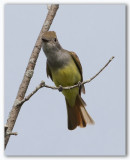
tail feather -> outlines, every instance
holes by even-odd
[[[68,129],[71,130],[75,129],[78,126],[83,127],[81,128],[86,127],[87,124],[94,124],[94,122],[92,118],[90,116],[85,108],[86,103],[83,100],[79,94],[76,98],[75,106],[71,107],[73,106],[70,106],[68,102],[67,103],[67,99],[66,102],[67,106],[68,120]]]

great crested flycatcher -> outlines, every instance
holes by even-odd
[[[72,86],[76,84],[80,81],[82,82],[83,80],[82,71],[82,67],[79,59],[77,55],[73,52],[68,51],[62,48],[59,42],[58,41],[56,34],[54,31],[48,31],[43,34],[42,41],[42,47],[45,54],[47,58],[46,68],[47,74],[50,77],[57,87],[60,85],[64,87],[67,86]],[[85,104],[86,105],[84,101],[81,97],[81,90],[84,94],[85,93],[85,89],[83,85],[80,89],[78,87],[68,90],[63,90],[62,92],[65,97],[67,107],[68,119],[68,129],[71,130],[75,129],[77,126],[84,127],[88,124],[93,124],[94,122],[93,120],[88,113],[85,108]]]

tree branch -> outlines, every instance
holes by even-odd
[[[4,127],[4,132],[5,136],[10,135],[15,135],[15,136],[19,134],[16,132],[7,132],[8,126],[6,124]]]
[[[64,87],[60,86],[58,87],[46,85],[44,81],[41,81],[41,82],[32,93],[31,93],[21,101],[16,104],[15,106],[18,107],[19,106],[30,99],[38,90],[44,87],[52,89],[61,91],[64,90],[68,90],[78,87],[80,87],[85,84],[90,82],[100,74],[108,65],[114,58],[115,57],[111,57],[108,62],[103,66],[105,67],[102,67],[98,73],[97,73],[92,77],[88,80],[82,82],[78,82],[76,85]]]
[[[15,135],[15,136],[19,134],[16,132],[6,132],[6,136],[9,135]]]
[[[27,66],[24,76],[18,91],[15,101],[6,124],[8,127],[6,132],[11,133],[12,133],[13,128],[15,124],[16,120],[22,105],[22,103],[18,106],[20,107],[16,107],[16,104],[21,101],[24,97],[28,87],[31,79],[33,75],[35,66],[36,64],[37,59],[39,55],[39,53],[41,49],[41,45],[42,41],[41,39],[44,32],[49,30],[50,27],[54,18],[59,7],[59,5],[53,4],[48,11],[48,13],[45,21],[38,37],[33,50]],[[5,134],[5,149],[6,147],[10,137],[10,133],[9,135]]]

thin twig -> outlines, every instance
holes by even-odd
[[[82,84],[89,83],[91,81],[103,71],[108,65],[115,57],[113,55],[106,64],[98,73],[88,80],[83,82],[82,83]]]
[[[40,89],[44,87],[52,89],[61,91],[64,90],[68,90],[78,87],[80,87],[85,84],[90,82],[100,74],[108,65],[114,58],[115,57],[111,57],[109,61],[107,62],[103,68],[102,67],[98,73],[97,73],[92,77],[88,80],[82,82],[78,82],[77,84],[72,86],[62,87],[61,85],[58,87],[46,85],[44,81],[41,81],[41,82],[32,93],[31,93],[21,101],[20,102],[16,104],[16,106],[20,106],[22,104],[26,101],[27,101]]]
[[[8,132],[7,131],[6,136],[9,135],[15,135],[15,136],[19,134],[16,132]]]

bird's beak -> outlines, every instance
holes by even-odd
[[[49,40],[44,37],[42,39],[43,42],[48,42]]]

